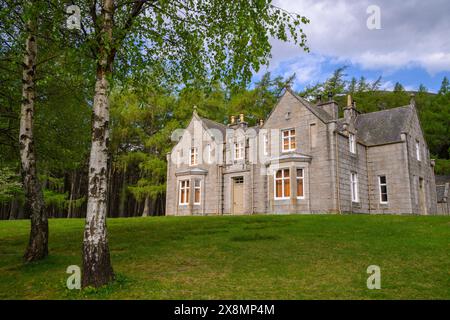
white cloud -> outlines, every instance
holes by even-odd
[[[273,40],[272,59],[270,69],[275,70],[287,61],[291,61],[293,67],[303,71],[297,79],[302,82],[306,82],[321,68],[317,64],[320,56],[333,57],[338,61],[348,61],[368,70],[381,70],[385,72],[391,72],[398,69],[418,66],[424,68],[428,73],[432,74],[442,71],[450,71],[450,38],[448,34],[450,27],[450,20],[447,15],[450,10],[450,1],[446,0],[423,1],[419,0],[399,1],[380,0],[376,1],[326,0],[277,0],[276,4],[290,11],[299,13],[309,18],[312,22],[304,28],[308,38],[308,44],[315,58],[296,63],[292,61],[297,59],[303,60],[305,56],[301,49],[291,44]],[[381,30],[369,30],[366,25],[366,21],[369,16],[366,12],[367,6],[377,4],[381,10]],[[306,65],[309,61],[312,65]]]

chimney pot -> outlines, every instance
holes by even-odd
[[[347,107],[351,107],[352,105],[352,99],[351,95],[347,95]]]
[[[240,117],[240,122],[243,123],[244,121],[244,115],[242,112],[239,117]]]
[[[328,100],[331,101],[332,101],[333,97],[333,94],[330,90],[328,93]]]
[[[233,114],[231,117],[231,124],[235,124],[235,117]]]
[[[260,119],[259,122],[261,128],[264,124],[264,119]]]

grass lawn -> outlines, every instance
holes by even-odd
[[[161,217],[108,219],[111,256],[118,281],[98,290],[69,290],[65,288],[67,266],[81,264],[81,246],[84,220],[78,219],[54,219],[50,221],[49,257],[43,261],[27,265],[22,264],[21,257],[28,241],[29,221],[0,221],[0,299],[257,299],[450,299],[450,217],[428,216],[308,215],[208,217]],[[367,275],[366,270],[369,265],[378,265],[381,269],[381,290],[369,290],[366,286]]]

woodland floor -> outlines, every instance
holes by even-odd
[[[108,225],[112,262],[118,279],[112,284],[100,289],[70,290],[66,289],[66,268],[70,265],[80,265],[83,223],[81,219],[54,219],[50,221],[49,257],[41,262],[24,265],[21,258],[27,242],[29,227],[29,221],[0,221],[0,299],[271,299],[450,299],[450,217],[342,215],[268,215],[263,216],[207,217],[161,217],[108,219]],[[366,270],[369,265],[378,265],[381,269],[381,290],[369,290],[366,286],[367,275]]]

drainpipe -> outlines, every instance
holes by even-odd
[[[334,135],[335,133],[335,142],[336,162],[336,182],[337,194],[338,214],[342,214],[341,210],[340,195],[340,190],[339,186],[340,182],[339,169],[339,157],[338,138],[338,134],[335,130]]]
[[[372,175],[373,174],[369,173],[368,154],[368,148],[369,147],[365,146],[366,160],[366,167],[367,177],[368,197],[369,215],[371,212],[371,196],[370,189],[371,183],[370,178]]]
[[[251,202],[251,214],[254,214],[254,193],[255,189],[254,184],[254,166],[255,165],[251,164],[251,181],[252,185]]]

